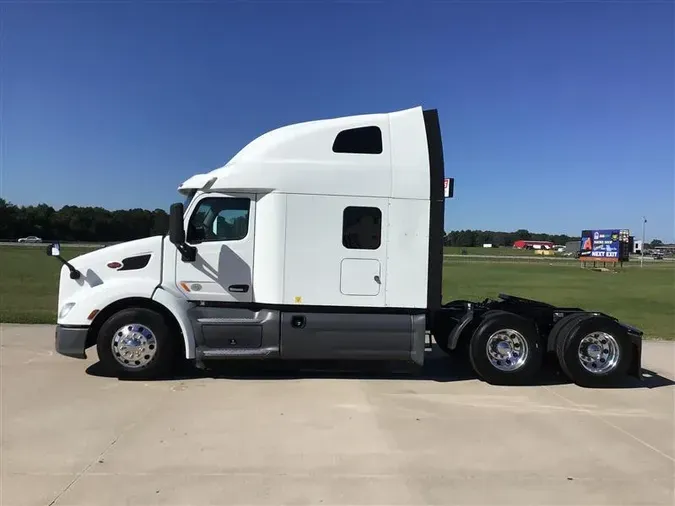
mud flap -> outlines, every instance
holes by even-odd
[[[642,355],[642,334],[637,334],[628,330],[628,334],[631,340],[632,345],[634,349],[633,359],[628,370],[628,374],[636,378],[641,381],[644,379],[642,371],[641,361]]]
[[[449,335],[448,340],[448,348],[452,350],[456,349],[458,343],[464,330],[471,324],[474,318],[474,312],[470,309],[462,318],[458,324],[453,328]]]

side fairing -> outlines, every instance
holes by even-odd
[[[445,176],[444,160],[439,116],[437,110],[425,110],[424,115],[425,134],[428,153],[428,163],[427,168],[429,176],[428,252],[427,271],[427,310],[431,312],[440,309],[442,302],[443,254],[445,201],[443,184]]]

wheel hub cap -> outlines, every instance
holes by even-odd
[[[151,329],[142,324],[132,323],[119,328],[115,333],[111,345],[113,355],[119,363],[128,368],[140,368],[145,366],[150,363],[156,354],[157,344],[155,336]]]
[[[501,355],[505,357],[510,355],[513,352],[511,344],[507,341],[500,341],[497,345],[497,352]]]
[[[588,346],[587,351],[589,356],[593,358],[599,358],[602,352],[602,349],[600,345],[593,343]]]
[[[496,332],[489,337],[486,346],[486,352],[489,360],[493,367],[506,372],[514,371],[520,368],[525,364],[528,354],[527,342],[522,334],[512,329],[503,329]]]
[[[578,357],[583,368],[588,371],[594,374],[605,374],[612,371],[619,362],[620,354],[620,349],[617,341],[612,335],[602,332],[595,332],[585,336],[580,342],[578,349]]]

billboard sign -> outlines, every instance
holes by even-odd
[[[629,231],[621,229],[607,229],[603,230],[585,230],[582,232],[580,245],[580,260],[586,260],[607,262],[628,261],[629,249]]]

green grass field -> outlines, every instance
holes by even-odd
[[[605,312],[641,329],[651,338],[675,339],[675,262],[652,263],[641,269],[637,263],[614,272],[599,272],[589,269],[581,269],[578,262],[531,263],[514,261],[510,263],[482,261],[446,261],[443,287],[444,299],[461,299],[480,300],[486,297],[496,297],[500,292],[538,300],[561,306],[571,306]]]
[[[47,245],[43,247],[28,247],[0,246],[0,323],[54,323],[56,319],[56,310],[58,290],[58,281],[61,264],[57,259],[48,257],[45,252]],[[68,259],[93,250],[85,248],[74,248],[62,247],[63,256]]]
[[[599,272],[580,268],[576,261],[533,262],[514,260],[510,262],[446,257],[443,287],[445,300],[462,299],[481,300],[487,297],[495,297],[501,292],[561,305],[575,306],[606,312],[642,329],[649,338],[675,339],[675,262],[650,263],[641,268],[636,262],[615,273]],[[0,247],[0,323],[55,323],[59,265],[57,260],[46,256],[42,247]],[[63,248],[64,257],[69,259],[91,249]]]

